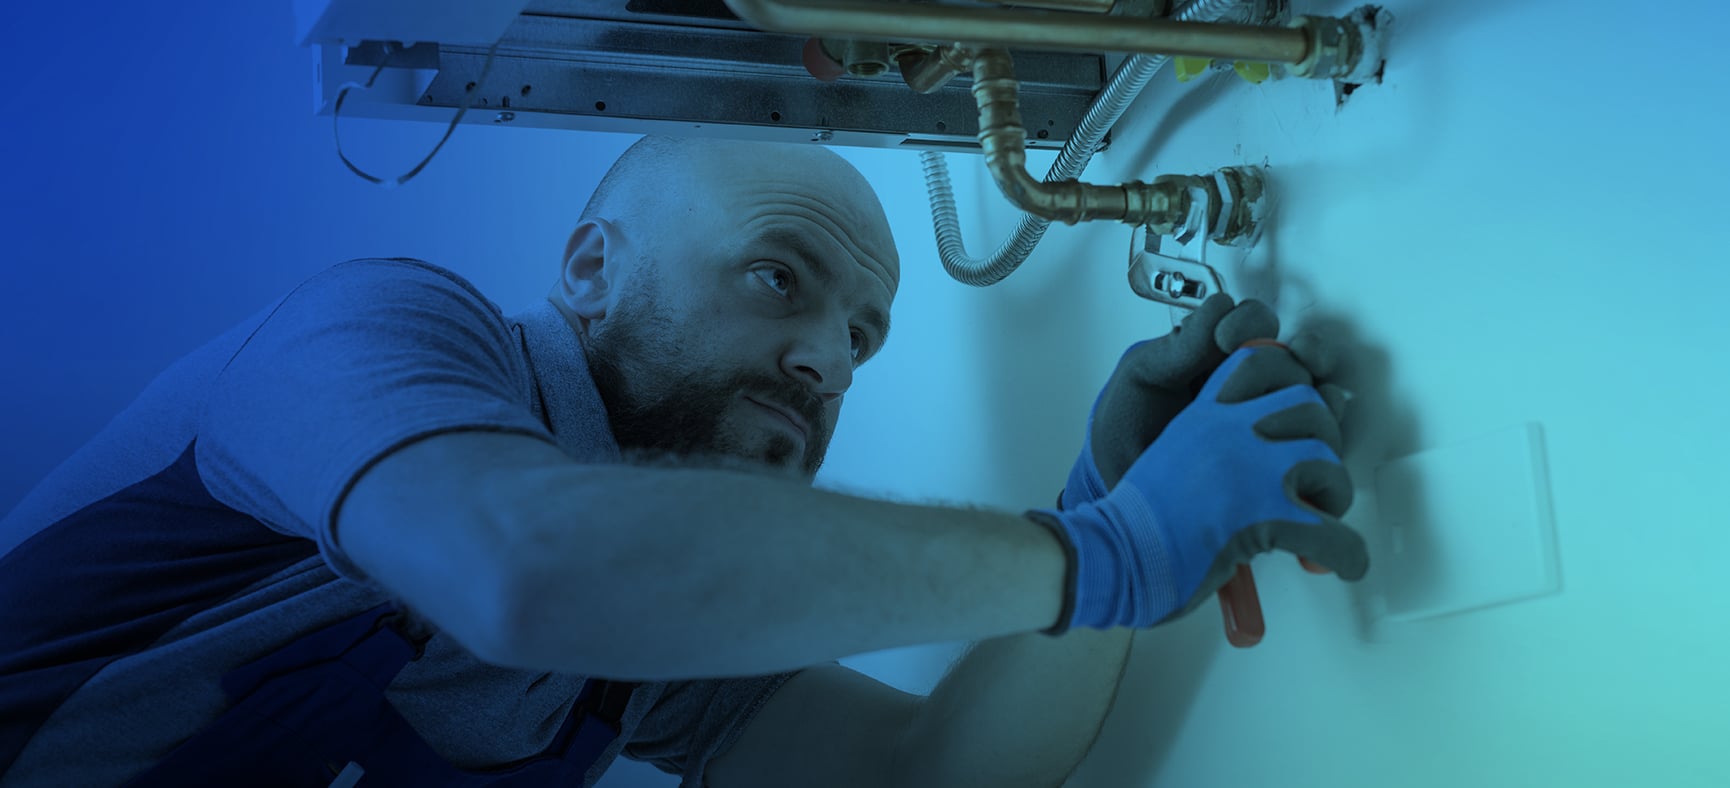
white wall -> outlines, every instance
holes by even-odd
[[[1337,110],[1330,85],[1287,80],[1252,86],[1228,76],[1182,85],[1162,74],[1116,131],[1117,145],[1087,172],[1101,182],[1266,162],[1281,205],[1272,231],[1247,258],[1222,255],[1233,291],[1274,301],[1287,325],[1322,325],[1357,341],[1348,457],[1360,494],[1348,521],[1379,541],[1373,470],[1390,459],[1536,421],[1544,431],[1562,586],[1560,594],[1420,623],[1379,625],[1364,612],[1369,588],[1306,575],[1284,556],[1255,563],[1270,635],[1254,650],[1226,647],[1213,609],[1138,637],[1133,665],[1103,737],[1071,786],[1701,786],[1730,784],[1730,765],[1715,753],[1729,724],[1727,594],[1712,579],[1730,541],[1723,490],[1730,419],[1720,393],[1730,379],[1719,345],[1730,339],[1728,154],[1721,131],[1730,113],[1715,41],[1730,14],[1709,3],[1671,4],[1628,14],[1576,3],[1473,4],[1388,2],[1397,19],[1385,82],[1359,90]],[[951,445],[889,488],[935,484],[926,464],[967,469],[954,497],[1009,509],[1045,505],[1077,447],[1077,423],[1123,345],[1169,327],[1166,311],[1137,300],[1124,283],[1126,229],[1057,227],[1024,269],[999,286],[946,299],[942,325],[967,343],[926,358],[931,392],[963,391]],[[932,649],[883,659],[887,679],[924,690],[951,651]],[[993,197],[975,218],[975,252],[1001,239],[1013,216]],[[1344,13],[1351,3],[1298,3],[1299,12]]]
[[[1235,273],[1241,291],[1277,299],[1284,319],[1331,317],[1363,340],[1358,406],[1376,418],[1351,424],[1360,501],[1348,520],[1378,536],[1370,469],[1384,459],[1536,420],[1545,429],[1563,587],[1560,595],[1364,635],[1361,590],[1305,575],[1286,557],[1256,562],[1270,633],[1261,647],[1241,652],[1222,645],[1217,615],[1143,635],[1116,716],[1076,785],[1439,786],[1730,785],[1730,767],[1718,756],[1727,722],[1725,592],[1715,581],[1726,545],[1726,366],[1719,348],[1730,336],[1725,180],[1730,168],[1722,137],[1728,108],[1717,41],[1729,27],[1718,4],[1478,3],[1391,1],[1397,24],[1384,84],[1363,88],[1336,111],[1329,88],[1319,83],[1157,80],[1090,175],[1104,180],[1268,161],[1282,202],[1276,229]],[[1102,311],[1097,332],[1128,339],[1138,311],[1110,270],[1090,278],[1117,307]],[[1340,13],[1352,5],[1331,1],[1298,8]]]
[[[1139,637],[1133,667],[1102,740],[1072,785],[1711,785],[1730,781],[1724,761],[1708,757],[1726,728],[1724,593],[1707,581],[1729,540],[1716,483],[1725,476],[1722,342],[1730,329],[1716,296],[1726,291],[1722,61],[1711,56],[1724,14],[1703,1],[1584,17],[1581,3],[1389,3],[1399,21],[1385,84],[1362,89],[1336,112],[1329,89],[1315,83],[1156,80],[1088,177],[1118,180],[1268,161],[1282,202],[1276,228],[1230,275],[1237,291],[1276,300],[1287,320],[1328,315],[1363,339],[1366,355],[1351,462],[1361,483],[1380,460],[1531,420],[1545,425],[1564,583],[1561,595],[1409,627],[1381,641],[1363,636],[1360,590],[1303,575],[1285,558],[1256,563],[1271,632],[1256,650],[1225,648],[1211,610]],[[288,3],[253,9],[209,1],[53,11],[35,3],[7,18],[5,148],[12,161],[0,190],[0,324],[7,383],[0,391],[0,505],[5,507],[106,421],[165,364],[331,262],[362,255],[415,255],[457,269],[511,309],[541,296],[581,200],[630,137],[466,127],[413,184],[387,193],[353,178],[334,158],[328,118],[310,117],[310,54],[291,47]],[[1078,448],[1085,410],[1125,344],[1169,329],[1167,312],[1134,298],[1123,281],[1127,228],[1055,228],[1023,272],[982,291],[950,282],[937,265],[914,155],[851,151],[888,203],[905,260],[895,342],[862,373],[834,443],[825,483],[873,493],[1016,509],[1049,504]],[[409,165],[442,130],[354,121],[344,125],[356,157],[382,171]],[[968,158],[951,156],[974,252],[994,246],[1014,217]],[[908,690],[926,691],[955,652],[954,645],[865,656],[850,662]],[[670,783],[634,764],[608,777],[614,787]],[[1374,536],[1373,506],[1361,505],[1347,519]]]

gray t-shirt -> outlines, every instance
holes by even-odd
[[[521,433],[552,442],[580,463],[621,461],[579,342],[550,303],[509,319],[461,277],[421,261],[352,260],[316,275],[276,304],[174,364],[96,437],[48,477],[0,525],[0,785],[113,785],[136,775],[224,711],[220,676],[305,634],[389,601],[332,542],[331,515],[350,485],[373,462],[408,442],[439,432],[476,429]],[[585,678],[501,668],[482,663],[447,636],[435,634],[422,657],[406,666],[386,692],[393,705],[434,749],[461,768],[492,768],[542,753],[565,720]],[[727,749],[771,694],[793,674],[642,684],[623,715],[623,733],[584,779],[591,786],[618,755],[648,762],[698,788],[709,761]]]

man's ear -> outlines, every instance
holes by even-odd
[[[555,295],[571,312],[586,320],[597,320],[605,317],[623,267],[621,260],[622,241],[616,228],[601,218],[579,222],[568,241]]]

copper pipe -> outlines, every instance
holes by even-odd
[[[1303,62],[1309,53],[1309,36],[1301,29],[1185,22],[1062,12],[1003,9],[966,9],[947,6],[847,0],[724,0],[729,8],[745,22],[765,31],[889,41],[893,43],[961,41],[1003,47],[1023,47],[1039,51],[1120,52],[1207,57],[1229,60],[1293,64]]]
[[[1087,184],[1073,180],[1041,182],[1026,171],[1026,133],[1018,111],[1018,89],[1008,52],[1000,49],[985,49],[973,53],[973,92],[981,114],[979,139],[988,168],[1005,196],[1021,209],[1036,216],[1069,224],[1102,219],[1147,226],[1150,232],[1170,236],[1190,220],[1192,201],[1199,189],[1210,214],[1205,221],[1208,228],[1216,221],[1220,196],[1212,177],[1161,175],[1152,184],[1136,181],[1114,186]]]

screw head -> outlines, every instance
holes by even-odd
[[[1161,271],[1156,275],[1153,283],[1155,288],[1175,300],[1184,298],[1197,299],[1204,297],[1207,291],[1206,284],[1198,280],[1192,280],[1177,271]]]

